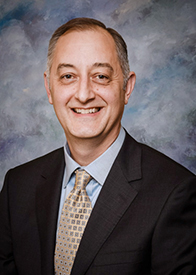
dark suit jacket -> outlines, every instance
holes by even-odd
[[[127,134],[125,141],[118,155],[98,198],[84,233],[72,270],[72,275],[135,275],[139,274],[188,275],[196,275],[196,178],[192,173],[160,153],[144,145],[138,143]],[[58,211],[61,187],[65,165],[63,149],[62,148],[9,171],[6,177],[4,187],[0,197],[0,274],[7,275],[50,275],[54,274],[54,253]]]

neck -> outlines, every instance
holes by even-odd
[[[110,135],[105,138],[100,139],[96,138],[90,139],[82,139],[78,140],[77,138],[75,139],[72,137],[69,141],[67,138],[67,140],[71,154],[71,156],[78,164],[82,166],[86,166],[92,162],[106,151],[116,139],[118,136],[119,132],[114,135]]]

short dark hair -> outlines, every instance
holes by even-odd
[[[48,78],[49,78],[52,62],[54,52],[58,39],[67,32],[74,31],[94,30],[98,28],[101,28],[107,31],[113,38],[116,46],[117,56],[118,56],[120,65],[123,73],[124,81],[124,89],[125,87],[127,82],[130,69],[129,68],[128,54],[127,50],[127,46],[124,40],[120,34],[118,32],[111,28],[107,28],[102,22],[95,19],[89,18],[76,18],[69,21],[58,28],[53,34],[50,40],[48,49],[47,66],[47,74]]]

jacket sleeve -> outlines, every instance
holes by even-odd
[[[0,275],[16,275],[18,274],[16,268],[14,260],[13,250],[12,243],[12,235],[10,222],[9,203],[9,199],[8,192],[9,194],[8,183],[8,173],[5,178],[3,188],[0,194]]]
[[[196,275],[196,177],[193,176],[181,184],[177,185],[172,191],[165,204],[159,217],[153,237],[152,242],[152,275],[164,274],[165,275]]]

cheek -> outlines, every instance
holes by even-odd
[[[93,86],[92,84],[92,91],[93,91],[95,95],[97,100],[100,101],[100,100],[104,102],[104,103],[108,105],[110,101],[111,94],[111,90],[110,90],[106,87],[94,84]]]
[[[108,94],[108,102],[111,104],[115,104],[113,105],[121,107],[119,106],[124,105],[124,98],[123,94],[118,92],[119,93],[116,93],[112,91],[110,92],[112,93]]]
[[[57,94],[53,94],[53,105],[57,106],[62,105],[65,101],[64,97],[60,94],[59,93]]]
[[[113,113],[118,114],[116,115],[121,117],[122,113],[123,113],[125,104],[124,97],[122,93],[121,94],[117,93],[119,94],[114,94],[112,98],[111,99],[110,103],[113,110]]]
[[[62,105],[66,105],[71,99],[74,93],[74,91],[70,91],[69,89],[55,89],[55,90],[52,94],[52,99],[54,104],[57,103],[55,104]]]

